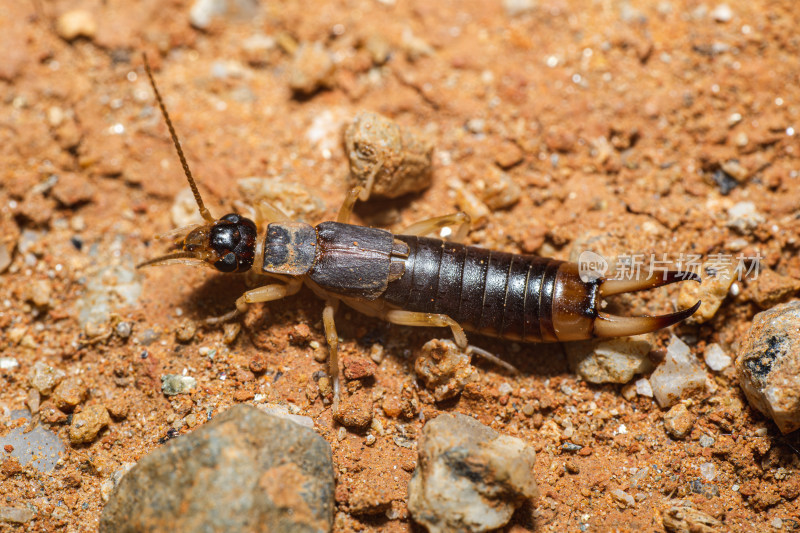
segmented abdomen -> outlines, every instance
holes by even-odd
[[[561,261],[545,258],[500,252],[434,239],[411,236],[397,235],[394,237],[408,244],[410,253],[405,261],[405,272],[400,279],[390,282],[382,298],[401,309],[420,312],[446,314],[461,324],[465,329],[493,336],[526,341],[555,340],[551,314],[555,280]]]

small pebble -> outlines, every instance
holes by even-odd
[[[713,446],[716,440],[712,437],[707,435],[703,435],[699,438],[698,442],[701,447],[708,448]]]
[[[170,396],[181,394],[188,393],[194,390],[197,384],[196,379],[192,377],[173,374],[169,374],[161,376],[162,386],[162,391],[165,395]]]
[[[197,327],[194,321],[189,319],[184,319],[175,330],[176,341],[183,343],[187,343],[191,341],[194,337],[196,333]]]
[[[625,492],[619,489],[615,489],[611,491],[612,497],[619,503],[626,507],[630,507],[631,508],[635,507],[636,502],[634,498]]]
[[[37,515],[33,511],[26,507],[20,507],[0,506],[0,523],[18,524],[19,525],[24,524],[32,520]]]
[[[63,411],[70,412],[85,399],[87,392],[86,387],[81,378],[77,377],[68,377],[61,382],[55,389],[52,395],[51,400],[57,408]]]
[[[666,432],[674,439],[684,439],[691,431],[695,422],[696,418],[686,407],[683,403],[679,403],[671,408],[664,416],[664,424]]]
[[[372,361],[363,357],[353,356],[346,356],[342,358],[343,374],[347,380],[352,380],[365,379],[374,376],[378,366]]]
[[[704,358],[707,365],[714,371],[720,371],[728,367],[732,363],[732,358],[723,351],[719,344],[714,343],[706,347],[704,354]]]
[[[565,469],[568,473],[573,474],[577,474],[581,471],[580,470],[579,466],[574,460],[570,459],[565,462]]]
[[[735,278],[733,267],[726,269],[717,269],[707,262],[701,270],[701,283],[691,282],[681,283],[678,299],[678,306],[682,308],[691,307],[699,300],[701,304],[698,310],[688,319],[686,323],[704,323],[714,317],[725,299]]]
[[[29,286],[29,300],[36,306],[40,308],[48,308],[51,304],[52,285],[50,281],[45,279],[40,279],[32,282]]]
[[[49,366],[41,362],[37,362],[32,369],[29,382],[31,386],[37,389],[43,396],[49,396],[55,388],[65,376],[64,372]]]
[[[653,391],[650,382],[647,378],[641,378],[634,383],[637,394],[646,397],[653,398]]]
[[[770,269],[762,268],[758,274],[758,278],[754,280],[752,293],[753,299],[762,309],[768,309],[775,306],[800,291],[800,280],[787,276],[781,275]]]
[[[295,52],[289,71],[289,86],[295,92],[307,96],[312,94],[321,88],[329,86],[332,82],[335,65],[332,55],[320,41],[312,43],[302,43]]]
[[[765,221],[764,215],[757,211],[755,204],[752,202],[739,202],[728,209],[728,214],[729,220],[727,225],[741,234],[746,235],[750,234],[761,224]]]
[[[373,403],[370,393],[360,390],[347,397],[341,399],[338,408],[334,414],[334,419],[345,427],[361,428],[365,428],[369,426],[372,420],[373,414]]]
[[[461,393],[468,383],[475,381],[478,377],[475,369],[470,363],[470,356],[463,352],[450,340],[433,339],[424,345],[419,356],[415,362],[415,369],[418,376],[422,378],[428,389],[433,391],[435,400],[440,401],[457,396]]]
[[[701,475],[705,481],[710,482],[714,480],[716,476],[716,468],[714,464],[710,462],[707,462],[700,465],[699,469]]]
[[[132,326],[130,322],[119,322],[115,327],[115,333],[122,339],[127,339],[131,335],[132,331]]]
[[[349,162],[350,173],[348,179],[348,187],[359,185],[366,189],[361,197],[363,201],[371,195],[393,198],[410,193],[418,192],[430,186],[432,178],[432,165],[433,145],[418,133],[408,128],[403,127],[388,118],[376,113],[365,112],[356,116],[344,131],[344,146]]]
[[[378,343],[374,343],[370,349],[370,358],[379,366],[383,360],[384,356],[384,349],[383,345]]]
[[[662,511],[662,522],[665,530],[670,533],[687,533],[694,532],[711,533],[717,531],[723,524],[712,517],[687,505],[670,506]]]
[[[241,330],[241,324],[237,322],[223,324],[223,335],[222,340],[224,344],[228,345],[232,345],[235,341],[239,334]]]
[[[65,40],[70,41],[80,37],[91,39],[95,37],[98,28],[97,23],[92,13],[87,10],[72,10],[60,15],[56,22],[56,31],[59,36]]]
[[[637,374],[648,372],[653,368],[648,356],[653,346],[653,339],[651,335],[640,335],[638,336],[598,341],[573,342],[565,345],[568,361],[572,369],[584,379],[592,383],[627,383]]]
[[[367,446],[371,446],[376,442],[376,438],[373,434],[368,434],[365,439],[365,443]]]
[[[714,21],[723,23],[728,22],[732,19],[733,15],[732,9],[726,4],[720,4],[715,8],[711,11],[710,15]]]
[[[267,359],[262,355],[259,354],[254,356],[249,362],[248,367],[254,374],[261,374],[267,370]]]
[[[109,425],[111,421],[108,411],[103,405],[92,405],[73,416],[69,431],[69,436],[71,444],[85,444],[93,441],[101,430]]]
[[[673,336],[668,346],[665,361],[657,367],[650,377],[650,383],[655,397],[661,408],[675,405],[684,395],[694,391],[701,390],[705,387],[706,375],[696,362],[687,345],[677,337]]]
[[[19,367],[19,363],[17,359],[13,357],[0,357],[0,370],[12,370]]]

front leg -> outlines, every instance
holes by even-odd
[[[206,324],[217,324],[231,319],[246,312],[248,304],[278,300],[297,293],[302,286],[302,279],[292,279],[285,284],[277,283],[271,284],[256,288],[246,292],[236,300],[236,309],[233,310],[221,316],[206,319]]]

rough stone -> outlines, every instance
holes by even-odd
[[[706,347],[704,354],[704,358],[707,365],[714,371],[721,371],[728,367],[732,363],[732,358],[726,354],[719,344],[714,343]]]
[[[372,360],[361,357],[351,356],[342,357],[343,372],[344,376],[349,380],[365,379],[374,376],[377,366]]]
[[[424,344],[419,356],[415,362],[415,370],[418,376],[422,378],[428,389],[433,391],[435,400],[440,401],[454,397],[461,393],[466,385],[478,378],[475,368],[470,365],[470,355],[462,351],[451,340],[434,339]]]
[[[757,305],[763,309],[767,309],[774,306],[800,291],[800,280],[781,275],[769,269],[762,269],[759,273],[757,279],[753,282],[752,296]]]
[[[652,368],[652,364],[648,358],[648,354],[652,348],[652,336],[647,335],[598,341],[578,342],[565,344],[569,363],[572,369],[584,379],[592,383],[628,383],[636,374],[649,372]]]
[[[740,384],[750,404],[767,416],[773,419],[783,433],[788,433],[800,428],[800,354],[800,301],[796,300],[776,306],[755,316],[751,328],[741,346],[736,362],[736,366]]]
[[[373,414],[373,401],[370,395],[362,389],[347,397],[342,398],[333,416],[336,421],[347,427],[362,428],[368,427],[372,420]]]
[[[694,425],[696,418],[687,408],[682,402],[672,407],[664,416],[664,424],[666,432],[674,439],[683,439],[690,433]]]
[[[692,316],[687,319],[687,323],[699,324],[704,323],[714,317],[727,295],[734,280],[734,272],[730,269],[715,269],[708,263],[703,266],[700,283],[682,283],[678,297],[678,306],[683,309],[693,306],[698,300],[702,302],[699,308]]]
[[[84,382],[78,377],[68,377],[61,382],[55,389],[51,398],[55,406],[60,410],[70,412],[85,399],[87,391]]]
[[[344,146],[349,162],[350,173],[348,184],[352,186],[360,185],[366,189],[366,194],[392,198],[420,191],[430,186],[432,177],[432,164],[433,146],[429,141],[410,129],[401,127],[393,121],[377,113],[365,112],[356,116],[344,131]],[[374,179],[370,186],[370,176]]]
[[[665,361],[659,365],[650,377],[650,382],[655,397],[658,403],[662,408],[671,406],[678,402],[684,394],[705,388],[706,374],[699,366],[691,354],[688,346],[677,337],[673,336],[667,348],[667,353]]]
[[[428,422],[423,429],[419,445],[419,459],[408,489],[408,508],[415,520],[426,526],[431,533],[454,531],[480,532],[500,528],[509,521],[513,513],[525,500],[538,497],[538,489],[533,476],[535,452],[520,439],[501,435],[470,417],[459,414],[443,414]]]
[[[662,522],[666,531],[670,533],[713,533],[720,530],[722,523],[710,516],[687,505],[678,505],[667,508],[662,511]]]
[[[64,372],[58,369],[49,366],[41,362],[36,362],[33,367],[30,376],[30,385],[39,391],[43,395],[47,396],[51,394],[55,388],[65,376]]]
[[[33,519],[37,515],[32,510],[26,507],[18,507],[0,506],[0,523],[18,524],[24,524]]]
[[[70,41],[80,37],[91,39],[95,37],[98,28],[96,20],[90,11],[84,10],[74,10],[66,12],[57,18],[56,25],[56,31],[60,37],[65,40]]]
[[[169,374],[161,376],[162,386],[162,392],[168,396],[172,396],[191,392],[196,387],[197,383],[195,378],[189,376],[185,376],[174,374]]]
[[[70,442],[73,444],[85,444],[93,441],[101,430],[106,427],[111,423],[110,415],[105,407],[101,405],[91,405],[79,413],[74,415],[72,421],[69,431]]]
[[[289,73],[289,86],[293,91],[302,95],[310,95],[318,90],[331,84],[335,67],[332,55],[321,42],[301,43],[295,52]]]
[[[251,406],[237,405],[188,435],[176,438],[145,457],[124,476],[104,509],[100,524],[100,532],[181,531],[228,532],[329,532],[333,521],[334,477],[330,446],[311,430],[287,420],[270,416]]]

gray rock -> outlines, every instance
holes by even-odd
[[[783,433],[788,433],[800,428],[800,344],[800,301],[795,300],[772,308],[756,315],[746,338],[741,346],[736,363],[736,368],[741,386],[750,404],[767,416],[771,417]]]
[[[419,460],[408,488],[408,508],[415,520],[424,525],[433,533],[455,531],[482,532],[501,527],[509,521],[514,511],[525,499],[538,497],[538,490],[533,474],[535,451],[520,439],[501,435],[470,417],[459,414],[442,414],[425,425],[419,445]]]
[[[572,369],[584,379],[592,383],[627,383],[637,374],[648,372],[652,369],[652,365],[648,358],[648,354],[652,348],[652,336],[647,335],[598,341],[576,342],[565,344],[569,363]]]
[[[26,433],[27,425],[13,429],[4,435],[0,436],[0,450],[9,445],[13,447],[13,451],[9,455],[17,459],[22,466],[30,464],[40,472],[49,472],[53,470],[65,450],[65,446],[59,437],[54,433],[39,424],[32,430]],[[11,412],[11,420],[22,418],[30,421],[30,416],[27,411],[17,410]]]
[[[124,476],[104,509],[100,524],[100,532],[186,531],[209,532],[327,532],[332,528],[334,477],[330,447],[323,439],[310,430],[292,422],[268,415],[251,406],[237,405],[188,435],[177,438],[146,456]]]

